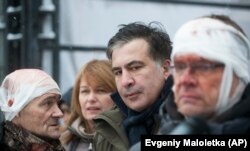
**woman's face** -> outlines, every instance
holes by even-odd
[[[110,96],[111,92],[107,90],[103,87],[99,85],[89,85],[85,79],[83,77],[80,83],[79,96],[79,101],[83,117],[87,120],[91,120],[101,113],[107,110],[112,109],[110,108],[114,106],[114,104]]]

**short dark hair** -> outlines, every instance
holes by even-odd
[[[143,39],[148,43],[149,47],[149,55],[156,61],[158,61],[162,63],[165,59],[170,59],[170,55],[172,50],[172,43],[170,40],[169,36],[164,29],[162,25],[158,22],[152,22],[148,24],[148,26],[141,22],[136,22],[125,25],[119,25],[123,28],[120,28],[118,32],[109,40],[106,54],[109,60],[112,60],[112,54],[115,46],[122,46],[127,43],[135,39]]]

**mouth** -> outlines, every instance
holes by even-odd
[[[59,127],[60,126],[57,122],[56,124],[50,124],[50,126],[55,127]]]
[[[138,92],[133,92],[135,93],[129,93],[125,94],[125,98],[127,98],[131,100],[133,100],[137,98],[139,94]]]
[[[132,98],[138,95],[140,93],[136,92],[132,92],[134,93],[129,93],[125,94],[125,97],[128,98]]]
[[[194,95],[182,95],[180,98],[181,101],[185,103],[191,103],[191,104],[195,103],[202,98],[198,97],[200,96]]]
[[[87,107],[87,111],[97,111],[102,110],[98,107]]]

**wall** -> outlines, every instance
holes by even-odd
[[[153,21],[158,21],[162,23],[172,39],[177,29],[185,22],[196,17],[213,13],[228,15],[238,23],[245,31],[249,38],[250,35],[250,9],[238,9],[227,7],[218,7],[195,5],[149,2],[130,1],[94,0],[60,0],[61,11],[60,16],[60,43],[66,45],[93,46],[97,46],[106,47],[108,40],[118,31],[118,25],[138,21],[142,21],[146,23]],[[60,61],[61,68],[60,79],[61,77],[60,85],[63,92],[65,92],[74,82],[75,76],[80,67],[85,63],[91,59],[96,58],[106,59],[105,52],[100,52],[62,51],[60,55],[61,63]]]

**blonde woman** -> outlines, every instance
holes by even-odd
[[[114,77],[112,72],[111,65],[109,61],[103,60],[93,60],[84,65],[77,76],[75,84],[72,93],[72,108],[71,106],[72,112],[70,118],[67,124],[67,127],[63,133],[61,139],[61,141],[67,151],[83,151],[92,150],[92,142],[95,131],[93,127],[93,118],[94,118],[101,113],[112,108],[115,105],[109,95],[113,92],[116,91],[116,87]]]

